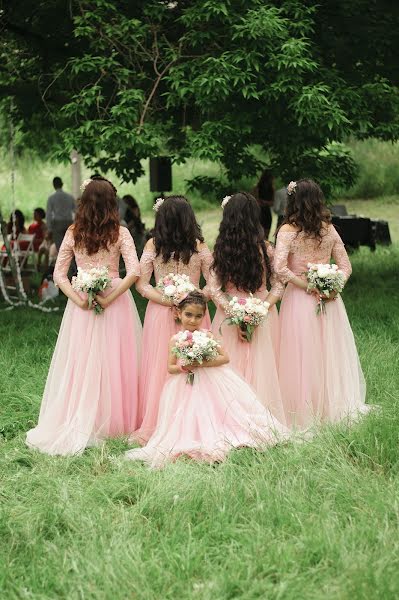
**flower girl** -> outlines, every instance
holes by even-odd
[[[229,359],[227,353],[215,340],[210,332],[201,329],[206,309],[206,299],[202,293],[196,290],[187,295],[179,304],[178,311],[183,331],[173,336],[169,344],[168,371],[170,375],[164,386],[160,401],[158,420],[154,431],[146,446],[128,451],[126,455],[127,459],[144,461],[153,468],[158,468],[182,455],[186,455],[196,460],[210,462],[221,461],[233,447],[262,447],[275,444],[289,437],[289,433],[256,398],[255,394],[239,375],[227,366]]]
[[[223,202],[223,215],[215,247],[209,287],[217,309],[212,325],[212,330],[215,336],[222,334],[223,343],[229,354],[231,364],[253,388],[262,404],[267,407],[278,420],[285,423],[285,418],[278,379],[276,354],[278,350],[278,313],[275,305],[284,291],[284,285],[277,280],[273,268],[274,250],[270,243],[264,241],[264,234],[259,218],[259,208],[254,196],[245,192],[239,192],[230,197],[226,197]],[[239,326],[232,325],[233,319],[228,319],[232,297],[243,305],[266,300],[269,305],[269,313],[266,319],[256,326],[250,342]],[[248,306],[248,310],[252,312],[252,306]]]
[[[280,315],[281,329],[279,371],[282,396],[289,424],[303,429],[316,421],[334,422],[353,414],[365,412],[370,408],[365,405],[365,384],[353,335],[343,302],[338,292],[351,274],[351,265],[341,239],[331,222],[330,212],[325,206],[322,190],[313,180],[303,179],[289,184],[285,222],[278,231],[275,258],[275,268],[282,280],[288,283],[282,299]],[[329,265],[332,257],[338,268]]]
[[[141,324],[132,296],[128,290],[140,274],[139,265],[133,240],[127,229],[120,226],[116,190],[109,181],[100,176],[84,182],[75,224],[68,229],[60,248],[54,272],[54,281],[69,299],[67,304],[44,390],[38,425],[27,433],[27,444],[46,453],[63,455],[81,453],[87,446],[96,444],[103,438],[132,432],[137,426],[138,390],[138,364],[141,339]],[[67,276],[70,264],[74,256],[78,267],[78,275],[72,286]],[[124,260],[127,275],[122,279],[118,276],[120,254]]]
[[[149,300],[146,311],[143,332],[143,349],[139,383],[140,412],[141,426],[132,437],[141,443],[145,443],[153,433],[157,421],[160,395],[167,375],[168,343],[172,335],[180,329],[174,309],[176,299],[166,293],[168,285],[163,286],[164,282],[172,284],[175,276],[184,277],[198,288],[201,273],[207,281],[212,256],[204,241],[192,208],[186,198],[178,196],[171,196],[164,199],[159,199],[154,206],[156,213],[154,236],[147,243],[140,261],[141,275],[136,285],[138,292]],[[150,280],[154,273],[156,286],[152,287]],[[206,318],[206,326],[211,326],[208,312]],[[186,282],[182,281],[184,290]]]

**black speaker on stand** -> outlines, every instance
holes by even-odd
[[[150,192],[161,192],[162,197],[164,192],[172,190],[172,166],[170,157],[154,157],[150,159]]]

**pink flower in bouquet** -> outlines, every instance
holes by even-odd
[[[168,278],[164,280],[164,285],[166,286],[173,285],[173,281],[170,279]]]
[[[249,315],[245,315],[243,320],[248,323],[251,322],[251,317]]]
[[[244,305],[248,302],[247,301],[245,298],[242,298],[238,299],[238,304],[243,305]]]
[[[187,332],[186,334],[186,338],[188,341],[192,341],[193,337],[193,336],[192,332],[188,331]]]

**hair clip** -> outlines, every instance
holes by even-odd
[[[153,207],[153,210],[156,212],[158,212],[159,209],[163,203],[164,203],[165,199],[160,197],[161,198],[157,198]]]
[[[221,206],[223,210],[231,198],[233,196],[229,195],[226,195],[223,199],[221,205]]]
[[[287,187],[287,191],[288,195],[292,195],[296,190],[297,183],[295,182],[297,181],[290,181],[290,182]]]
[[[93,181],[91,178],[90,178],[83,181],[80,187],[80,191],[83,193],[88,185]]]

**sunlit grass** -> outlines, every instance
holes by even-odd
[[[127,446],[125,439],[111,440],[101,449],[88,449],[82,457],[52,458],[29,450],[24,444],[25,431],[36,423],[44,384],[62,314],[41,314],[26,309],[0,314],[0,580],[1,598],[126,600],[202,599],[365,600],[380,598],[396,600],[399,594],[399,440],[399,300],[398,249],[379,249],[373,254],[366,248],[352,256],[354,272],[344,295],[368,385],[368,402],[382,407],[355,427],[325,427],[311,444],[281,446],[262,453],[245,450],[234,451],[224,464],[212,467],[182,460],[160,472],[149,472],[144,466],[125,462],[122,455]],[[142,315],[145,305],[136,297]]]

